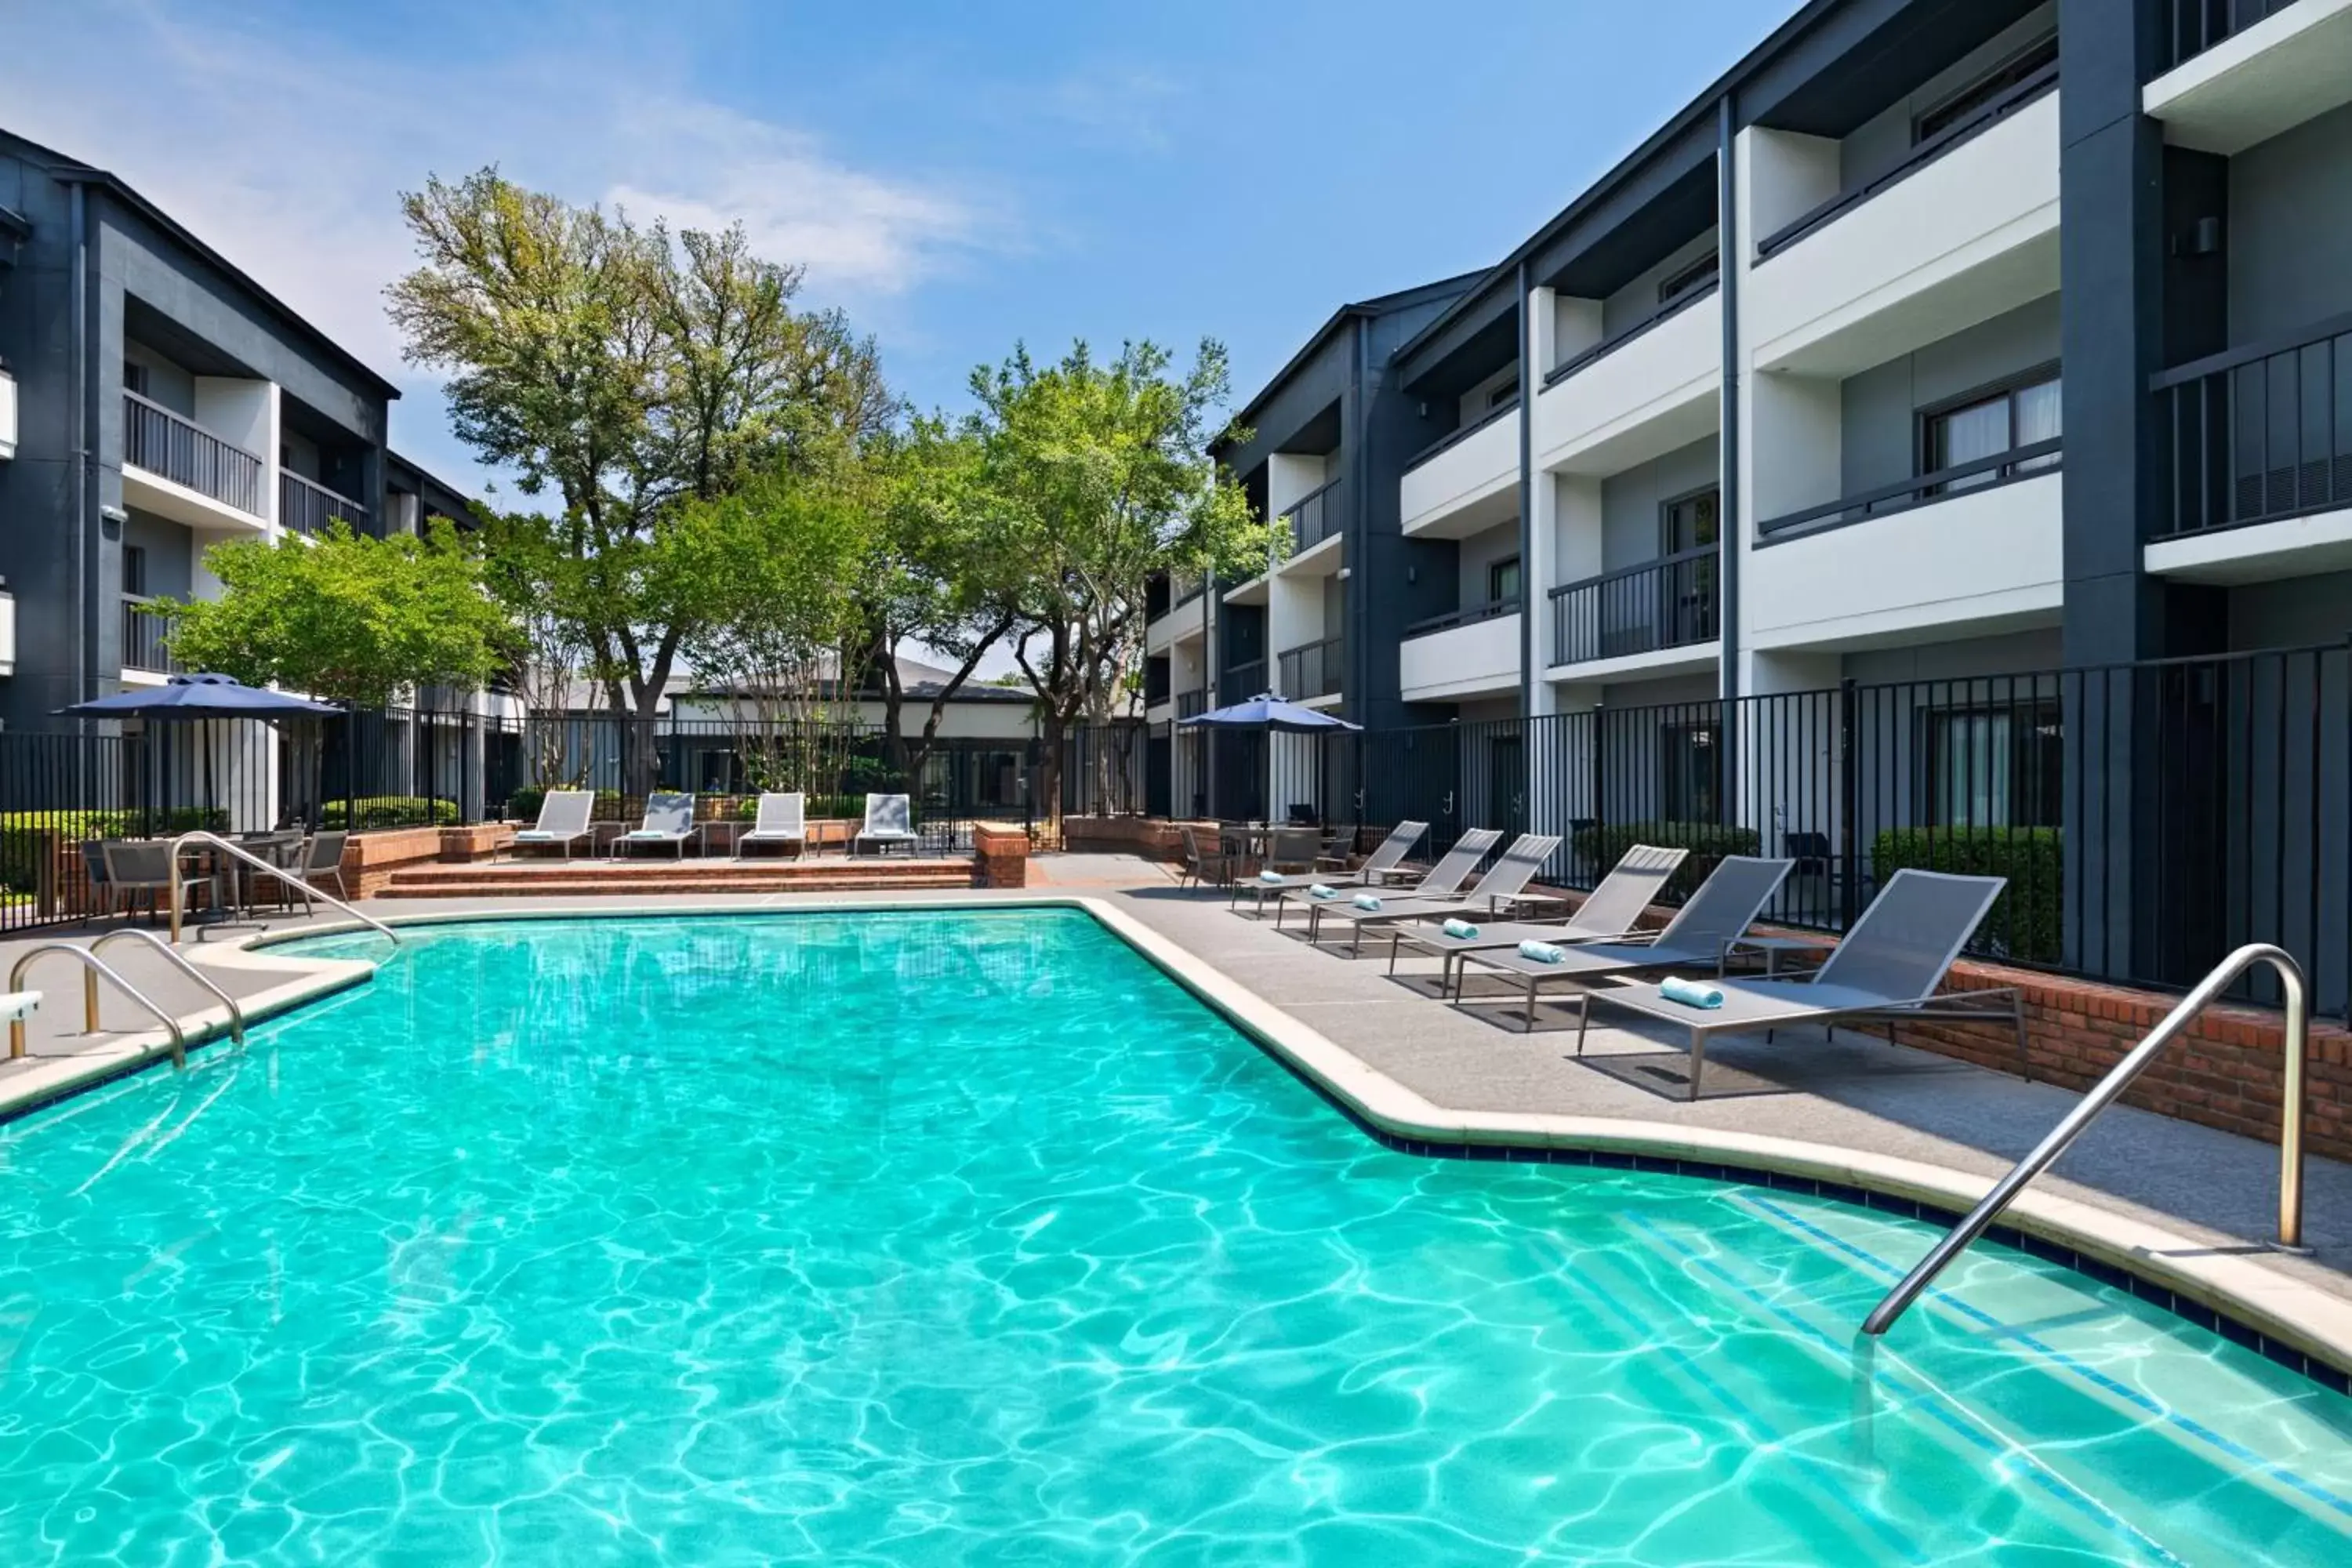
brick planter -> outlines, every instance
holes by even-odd
[[[1207,842],[1213,847],[1220,826],[1214,822],[1185,822],[1150,817],[1069,816],[1062,818],[1063,847],[1072,851],[1133,853],[1157,859],[1180,862],[1184,856],[1181,829],[1188,826],[1207,836]]]
[[[973,886],[984,888],[1025,888],[1029,841],[1027,832],[1018,826],[983,823],[975,825],[972,831],[974,852]]]
[[[516,824],[496,823],[457,827],[444,827],[439,830],[439,859],[446,863],[464,863],[491,858],[511,842],[517,830]]]
[[[352,898],[367,898],[381,895],[395,869],[441,859],[443,828],[432,826],[360,832],[346,839],[340,868]]]

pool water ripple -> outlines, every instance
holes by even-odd
[[[1857,1354],[1851,1327],[1929,1235],[1924,1226],[1782,1192],[1646,1173],[1422,1159],[1380,1146],[1079,910],[504,923],[422,931],[374,982],[204,1053],[186,1076],[151,1074],[0,1132],[0,1563],[2336,1563],[2352,1549],[2352,1402],[2108,1288],[1999,1247],[1973,1252],[1874,1354]]]

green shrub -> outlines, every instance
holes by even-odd
[[[1670,899],[1686,897],[1727,855],[1758,855],[1760,837],[1755,828],[1726,824],[1654,820],[1591,825],[1576,830],[1571,842],[1580,864],[1602,876],[1634,845],[1685,848],[1689,853],[1664,890]]]
[[[528,823],[536,822],[543,805],[546,790],[540,786],[524,786],[512,792],[506,804],[505,814],[509,819]]]
[[[22,891],[37,889],[42,841],[51,837],[74,845],[85,840],[179,834],[200,829],[226,833],[229,827],[229,812],[222,807],[202,808],[190,806],[155,812],[119,809],[63,808],[0,813],[0,884]]]
[[[2056,963],[2063,960],[2063,856],[2062,833],[2056,828],[1979,826],[1951,828],[1895,828],[1879,832],[1871,848],[1871,870],[1874,884],[1882,889],[1895,871],[1906,868],[2008,878],[2009,885],[1986,917],[1974,945],[1978,950],[2029,963]]]
[[[350,803],[343,800],[329,800],[321,807],[323,826],[329,829],[352,828],[363,830],[426,826],[456,826],[460,816],[457,803],[447,799],[405,795],[375,795],[358,798],[356,822],[352,822]]]

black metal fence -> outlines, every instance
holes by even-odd
[[[1725,853],[1787,857],[1795,864],[1766,918],[1795,928],[1846,928],[1888,879],[1904,867],[2002,875],[2010,886],[1971,945],[1979,956],[2158,988],[2192,984],[2236,944],[2275,942],[2305,963],[2325,1009],[2352,1005],[2352,645],[2121,665],[1887,683],[1335,735],[1194,737],[1192,778],[1204,784],[1201,816],[1305,819],[1379,829],[1406,817],[1430,820],[1433,853],[1474,826],[1557,834],[1563,841],[1546,875],[1561,885],[1589,889],[1633,842],[1682,846],[1691,853],[1669,896],[1684,893]],[[2268,981],[2255,978],[2240,994],[2268,1002]]]

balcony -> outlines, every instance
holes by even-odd
[[[2057,67],[2041,69],[1916,147],[1904,163],[1866,185],[1841,193],[1764,237],[1741,302],[1757,369],[1843,378],[2057,290],[2059,285],[2060,126]]]
[[[2145,88],[2142,97],[2143,112],[2162,123],[2168,142],[2209,153],[2234,154],[2352,100],[2352,0],[2165,0],[2169,68]]]
[[[1335,478],[1306,495],[1284,511],[1281,518],[1290,532],[1290,560],[1305,556],[1321,543],[1343,534],[1345,524],[1343,480]]]
[[[1201,688],[1180,692],[1175,695],[1175,716],[1178,721],[1194,718],[1206,710],[1206,691]]]
[[[1556,667],[1635,658],[1715,643],[1720,638],[1720,547],[1709,544],[1553,588],[1553,662]]]
[[[123,483],[126,502],[189,527],[264,529],[265,460],[139,394],[123,392]]]
[[[1277,693],[1290,701],[1302,702],[1341,693],[1345,657],[1343,637],[1329,637],[1279,653]]]
[[[1407,535],[1444,538],[1464,538],[1517,515],[1520,455],[1517,398],[1440,439],[1410,458],[1401,481],[1402,527]]]
[[[184,667],[169,653],[166,644],[170,623],[155,616],[143,613],[141,607],[153,601],[145,595],[121,595],[121,665],[123,669],[162,674],[182,673]]]
[[[355,532],[370,532],[371,510],[358,502],[290,471],[281,470],[279,477],[280,524],[285,530],[310,536],[321,535],[333,521],[343,521]]]
[[[2148,550],[2149,571],[2211,582],[2250,581],[2352,567],[2352,315],[2282,340],[2251,344],[2161,373],[2151,381],[2168,457],[2169,513]]]
[[[1718,282],[1710,282],[1680,297],[1621,334],[1562,363],[1547,375],[1534,412],[1533,446],[1538,469],[1601,476],[1617,473],[1705,437],[1719,428],[1723,317]]]
[[[18,436],[17,388],[14,376],[5,368],[0,368],[0,460],[12,459],[15,456]]]
[[[1405,628],[1399,651],[1401,696],[1407,701],[1451,701],[1515,693],[1519,685],[1523,605],[1516,595],[1468,606],[1448,615],[1417,622]]]
[[[1265,693],[1268,689],[1266,663],[1263,657],[1230,666],[1221,685],[1223,701],[1231,703]]]

